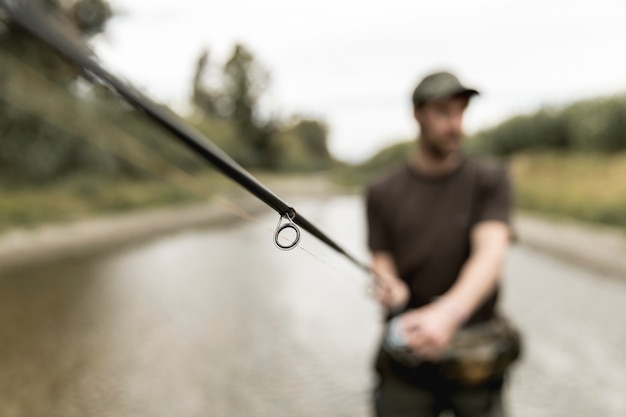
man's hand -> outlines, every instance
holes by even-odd
[[[406,283],[398,279],[390,280],[381,280],[378,276],[373,288],[374,294],[381,305],[388,309],[391,312],[401,310],[405,307],[408,302],[410,292]]]
[[[372,269],[376,281],[373,288],[375,295],[379,302],[391,312],[404,309],[409,300],[410,292],[407,284],[397,276],[395,266],[392,258],[388,253],[380,252],[374,254]]]
[[[418,309],[412,310],[406,313],[401,316],[401,325],[406,337],[407,344],[414,352],[418,356],[426,360],[433,361],[437,361],[447,349],[453,337],[463,320],[462,316],[455,309],[447,300],[440,300]]]

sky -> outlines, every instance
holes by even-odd
[[[422,77],[433,71],[446,70],[454,72],[464,84],[482,92],[472,102],[466,114],[465,124],[468,134],[493,126],[517,114],[532,112],[544,106],[560,106],[577,100],[626,92],[626,2],[622,0],[581,1],[577,0],[442,0],[426,2],[417,0],[323,0],[309,1],[285,0],[109,0],[117,14],[107,27],[106,33],[95,40],[96,50],[104,66],[134,84],[157,101],[168,104],[180,113],[188,112],[193,75],[198,55],[206,48],[214,64],[222,66],[237,42],[245,45],[270,74],[271,83],[262,104],[264,113],[283,118],[292,115],[320,118],[329,125],[329,148],[336,157],[351,162],[363,161],[385,146],[416,137],[417,129],[411,113],[410,94]]]

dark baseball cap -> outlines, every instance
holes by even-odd
[[[430,74],[423,79],[418,85],[413,92],[412,99],[414,107],[430,101],[458,96],[465,96],[470,97],[479,94],[477,90],[463,86],[456,76],[448,72],[443,71]]]

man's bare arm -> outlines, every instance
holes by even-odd
[[[403,314],[403,324],[408,337],[408,344],[418,353],[425,358],[436,359],[440,356],[448,345],[457,329],[494,290],[499,279],[509,244],[510,236],[509,226],[504,223],[496,221],[488,221],[477,224],[471,232],[472,252],[462,269],[456,283],[438,300],[424,307]]]
[[[510,240],[510,233],[509,226],[502,222],[496,221],[486,221],[475,226],[471,233],[472,252],[464,265],[456,282],[448,292],[442,297],[441,302],[453,310],[458,315],[458,319],[463,320],[470,316],[495,289],[501,274]]]

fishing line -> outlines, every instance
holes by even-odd
[[[255,178],[228,155],[211,142],[202,134],[163,109],[134,89],[112,75],[87,55],[85,51],[47,21],[45,17],[32,6],[18,0],[0,0],[0,8],[4,10],[10,18],[28,32],[53,47],[75,64],[84,70],[86,74],[98,79],[143,112],[156,123],[169,132],[183,144],[212,164],[225,175],[246,189],[277,212],[281,218],[287,218],[294,225],[298,225],[347,258],[355,265],[367,272],[371,271],[369,267],[352,256]],[[276,233],[276,240],[280,233]]]

